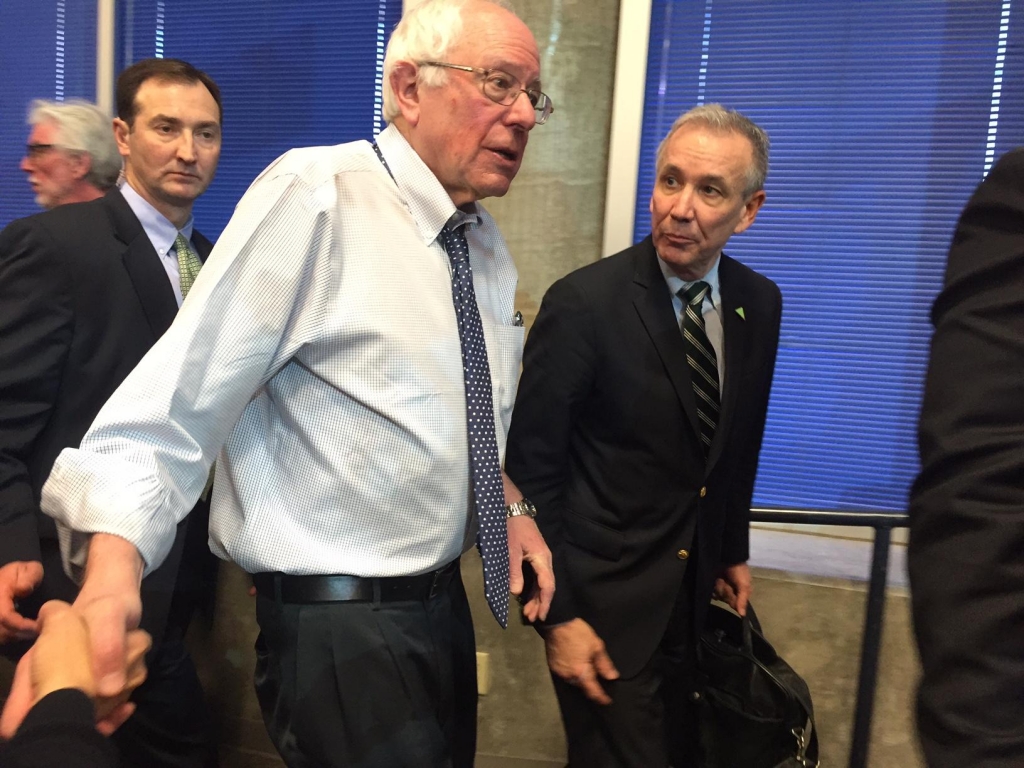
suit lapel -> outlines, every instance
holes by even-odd
[[[658,266],[656,252],[649,236],[636,247],[636,263],[634,273],[634,306],[664,366],[694,432],[695,438],[699,440],[696,406],[682,335],[678,325],[665,279]]]
[[[177,302],[166,272],[145,231],[119,190],[115,189],[105,196],[104,202],[111,220],[114,236],[126,246],[120,257],[135,290],[148,323],[155,338],[162,336],[172,322],[177,311]]]
[[[193,229],[192,236],[192,242],[200,259],[204,264],[213,249],[213,244],[208,240],[197,230]]]
[[[722,318],[725,353],[725,376],[719,417],[708,458],[708,472],[713,467],[727,443],[743,374],[748,334],[747,324],[757,318],[745,319],[736,311],[744,306],[743,288],[735,282],[735,262],[723,253],[719,267],[719,287],[722,304]]]

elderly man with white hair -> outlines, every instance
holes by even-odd
[[[505,194],[520,167],[530,131],[549,117],[553,105],[541,90],[539,53],[533,35],[505,4],[480,0],[430,0],[407,13],[390,40],[384,67],[384,114],[390,125],[375,141],[291,150],[264,171],[243,197],[173,325],[109,401],[78,448],[63,451],[44,489],[42,507],[65,527],[66,556],[86,577],[75,607],[88,618],[103,691],[112,695],[123,680],[124,633],[139,623],[138,580],[166,557],[175,527],[203,491],[212,462],[218,460],[209,533],[214,551],[252,573],[258,591],[257,692],[269,734],[289,766],[472,766],[476,746],[475,636],[459,570],[460,555],[475,542],[482,554],[486,600],[499,623],[507,623],[509,593],[521,594],[527,619],[545,617],[554,589],[550,554],[533,519],[533,508],[500,469],[525,334],[514,308],[517,272],[495,222],[477,201]],[[524,592],[523,563],[530,564],[537,580]]]
[[[114,137],[111,118],[96,106],[88,102],[74,99],[63,102],[38,99],[32,102],[27,122],[32,127],[21,166],[35,195],[35,203],[48,210],[67,203],[86,202],[100,198],[115,185],[123,165]]]

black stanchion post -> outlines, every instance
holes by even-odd
[[[884,614],[891,529],[890,524],[882,523],[876,527],[862,647],[855,715],[849,762],[849,768],[866,768],[868,754]]]

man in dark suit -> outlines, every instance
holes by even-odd
[[[61,102],[38,99],[31,104],[28,121],[32,127],[26,146],[26,154],[19,167],[26,173],[37,204],[47,209],[74,202],[87,202],[101,197],[116,184],[123,166],[111,129],[110,118],[100,109],[91,103],[75,99]]]
[[[124,162],[125,185],[92,202],[66,205],[10,224],[0,235],[0,644],[9,655],[18,655],[36,634],[35,613],[43,602],[55,598],[73,602],[78,589],[63,573],[54,523],[39,511],[40,492],[57,454],[65,447],[76,446],[102,405],[170,324],[212,244],[192,227],[192,204],[211,182],[219,159],[221,114],[219,90],[211,78],[183,61],[155,58],[130,66],[118,78],[114,134]],[[143,583],[144,625],[157,642],[148,659],[150,680],[135,694],[136,713],[115,736],[125,766],[207,766],[216,762],[196,672],[181,641],[195,602],[208,587],[212,558],[206,544],[206,507],[180,525],[172,553],[164,565]]]
[[[951,245],[943,288],[932,309],[934,332],[919,429],[921,471],[911,491],[909,564],[915,629],[924,671],[918,694],[918,727],[925,756],[931,768],[1011,768],[1024,764],[1024,436],[1024,149],[1015,149],[1002,157],[965,207]]]
[[[577,768],[689,766],[694,744],[681,727],[696,634],[714,590],[743,613],[752,586],[747,565],[749,510],[778,342],[782,298],[775,284],[721,253],[730,236],[751,226],[763,201],[769,138],[748,119],[717,104],[692,109],[677,121],[657,152],[657,178],[651,200],[652,236],[625,251],[574,272],[550,287],[528,340],[508,444],[506,473],[538,507],[537,521],[554,554],[557,590],[542,632],[567,735],[570,765]]]

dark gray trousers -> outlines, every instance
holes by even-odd
[[[552,676],[566,734],[570,768],[692,768],[697,765],[697,711],[689,695],[693,692],[696,660],[692,608],[692,569],[685,578],[668,627],[655,653],[639,673],[631,678],[600,682],[613,701],[605,707],[588,699],[579,688]]]
[[[289,768],[472,768],[475,754],[477,704],[475,642],[470,612],[460,575],[456,573],[445,589],[431,599],[418,601],[287,604],[261,592],[257,598],[257,618],[261,631],[256,643],[255,687],[269,735]]]

